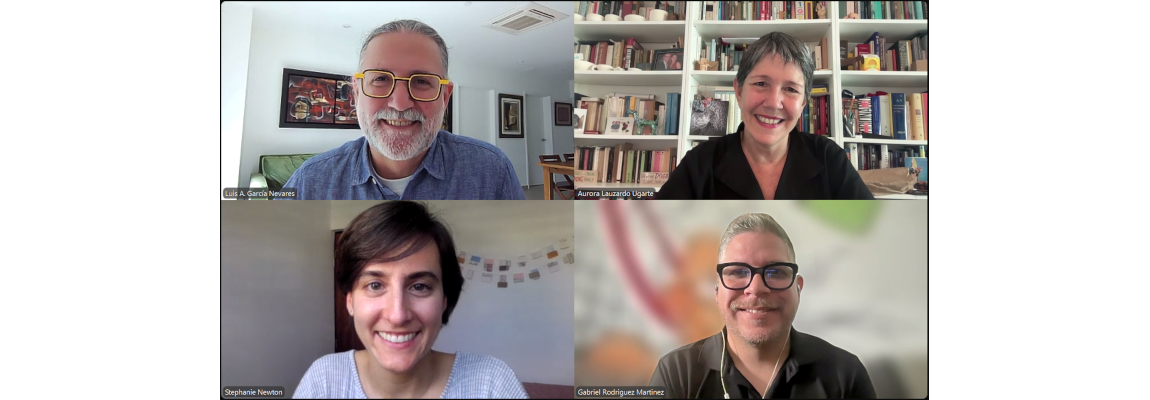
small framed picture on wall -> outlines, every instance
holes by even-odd
[[[554,105],[554,118],[556,126],[572,126],[572,103],[555,102]]]
[[[523,96],[504,94],[500,93],[498,96],[498,120],[499,138],[524,138],[523,119],[523,113],[524,107],[523,100]]]

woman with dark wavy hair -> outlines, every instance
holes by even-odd
[[[345,230],[336,251],[336,283],[346,295],[346,311],[351,315],[355,331],[366,349],[326,355],[315,361],[305,374],[295,394],[294,398],[527,398],[526,392],[513,371],[501,360],[489,356],[460,352],[449,354],[432,349],[439,332],[447,323],[459,299],[464,281],[456,257],[455,245],[448,228],[421,204],[407,201],[392,201],[373,206],[356,217]]]

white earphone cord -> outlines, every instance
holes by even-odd
[[[723,339],[723,347],[721,350],[721,354],[720,375],[721,383],[724,393],[724,399],[730,399],[725,383],[725,361],[726,347],[725,330],[720,332]],[[770,380],[768,381],[768,385],[764,393],[764,398],[766,391],[768,391],[774,380],[777,373],[778,364],[781,360],[781,356],[786,347],[789,342],[789,331],[787,337],[776,361]]]

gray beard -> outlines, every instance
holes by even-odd
[[[420,131],[410,137],[406,137],[386,132],[386,128],[380,126],[380,121],[373,119],[368,122],[367,126],[361,128],[370,146],[386,158],[397,161],[405,161],[416,157],[429,149],[441,124],[441,118],[429,118],[422,122]]]

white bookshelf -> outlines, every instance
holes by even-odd
[[[575,139],[590,140],[620,140],[643,141],[678,141],[678,136],[660,135],[612,135],[590,134],[580,134],[575,135]]]
[[[606,183],[599,182],[601,183],[576,183],[576,189],[653,189],[656,191],[660,190],[661,185],[655,184],[625,183],[614,182]]]
[[[897,194],[890,194],[888,195],[883,195],[875,196],[876,200],[928,200],[928,195]]]
[[[676,86],[682,81],[682,73],[678,71],[579,71],[574,73],[576,84],[595,85],[628,86]]]
[[[846,20],[838,18],[840,2],[827,1],[827,19],[748,21],[700,21],[702,2],[689,2],[684,21],[596,22],[579,21],[574,23],[575,39],[580,41],[637,39],[647,50],[671,48],[682,36],[685,50],[684,71],[611,72],[591,71],[577,71],[574,75],[575,92],[592,97],[605,98],[610,92],[655,94],[658,100],[665,103],[668,91],[681,93],[678,136],[632,136],[576,135],[575,145],[607,145],[629,140],[636,149],[648,150],[665,149],[672,140],[680,161],[694,142],[706,140],[711,137],[689,135],[691,101],[698,92],[709,97],[717,89],[731,89],[736,71],[694,71],[694,62],[701,58],[702,43],[723,37],[756,38],[774,31],[785,32],[805,42],[818,42],[826,37],[832,61],[829,69],[815,71],[812,84],[828,84],[831,137],[840,147],[852,143],[915,147],[928,145],[926,141],[842,137],[842,90],[847,89],[858,95],[880,91],[891,93],[912,93],[928,91],[928,72],[859,71],[843,70],[837,61],[841,40],[846,40],[849,48],[868,39],[874,32],[879,32],[889,44],[928,30],[928,20]],[[644,2],[650,7],[655,2]],[[633,185],[638,188],[650,185]]]

